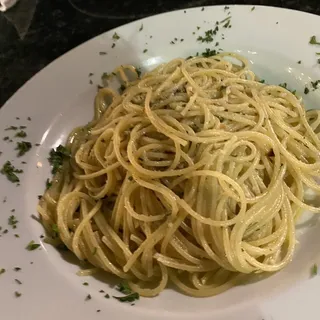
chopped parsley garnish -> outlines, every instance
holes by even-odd
[[[22,130],[18,132],[15,134],[15,137],[24,138],[27,136],[26,132]]]
[[[26,129],[28,127],[24,126],[19,126],[19,129]]]
[[[15,292],[15,296],[18,297],[16,298],[21,297],[22,294],[20,292],[16,291]]]
[[[92,86],[93,82],[90,78],[89,83],[90,84],[91,84]]]
[[[208,43],[213,41],[213,36],[217,34],[216,33],[220,30],[219,29],[217,25],[215,29],[212,29],[205,31],[205,35],[203,36],[199,36],[197,39],[197,41],[204,42]]]
[[[107,293],[104,297],[104,298],[109,299],[110,297],[109,293],[108,295]]]
[[[287,83],[282,83],[278,85],[281,87],[287,89]]]
[[[142,31],[143,29],[143,25],[142,23],[139,29],[139,31]]]
[[[297,63],[297,64],[301,64],[302,62],[300,59]]]
[[[47,178],[46,183],[46,191],[48,189],[52,186],[52,182],[48,179],[50,178]]]
[[[204,11],[204,7],[202,7],[201,11]]]
[[[101,289],[99,292],[102,293],[106,292],[105,291]]]
[[[126,282],[123,282],[121,283],[116,286],[116,290],[124,294],[131,294],[132,292],[131,288],[129,286]]]
[[[92,255],[95,255],[97,252],[97,247],[95,247],[92,253]]]
[[[19,234],[15,234],[13,235],[17,238],[20,238]]]
[[[255,10],[255,6],[254,5],[251,9],[251,12]]]
[[[31,117],[27,117],[27,120],[30,121],[31,121]]]
[[[93,76],[95,74],[90,72],[88,76],[89,77]]]
[[[17,147],[14,149],[19,151],[17,155],[18,157],[22,156],[32,148],[32,144],[31,143],[26,141],[21,141],[23,142],[17,142],[17,146],[15,146]]]
[[[314,81],[311,81],[311,85],[314,90],[316,90],[317,89],[319,84],[320,84],[320,80],[315,80],[317,81],[312,82]]]
[[[7,234],[8,233],[8,229],[5,229],[3,232],[3,234]]]
[[[16,130],[19,128],[15,126],[11,126],[7,128],[6,127],[5,131],[12,130]]]
[[[98,313],[102,311],[99,309],[96,310],[97,314]]]
[[[119,89],[120,93],[122,93],[126,88],[127,87],[123,84],[122,84]]]
[[[61,145],[59,145],[55,150],[53,149],[50,151],[48,160],[49,160],[50,165],[52,166],[52,171],[51,169],[52,174],[54,174],[62,167],[63,163],[63,161],[69,158],[70,158],[70,152],[68,149]]]
[[[230,20],[229,20],[222,26],[225,28],[230,28],[231,27],[230,22]]]
[[[308,94],[310,91],[308,87],[305,87],[304,92],[304,94]]]
[[[92,295],[88,294],[85,299],[85,301],[91,300],[91,296]]]
[[[101,51],[100,50],[99,55],[107,55],[107,52],[103,51]],[[93,74],[92,73],[92,75],[93,75]]]
[[[124,282],[123,282],[118,285],[117,285],[116,289],[120,292],[124,294],[126,296],[119,297],[113,296],[113,298],[114,298],[121,302],[132,302],[136,300],[139,300],[140,297],[138,293],[132,291],[128,284]]]
[[[145,49],[144,48],[143,53],[145,53],[149,50],[147,49]]]
[[[36,249],[40,247],[40,244],[35,243],[33,240],[31,241],[30,241],[28,245],[26,247],[27,250],[30,251],[36,250]]]
[[[208,48],[206,48],[204,52],[203,52],[200,54],[204,57],[209,57],[213,56],[217,54],[217,51],[215,50],[211,50]]]
[[[135,69],[138,76],[140,78],[142,72],[141,72],[140,68],[137,68]]]
[[[115,40],[121,39],[120,38],[120,37],[116,32],[114,33],[112,38]]]
[[[84,286],[88,286],[89,285],[88,282],[84,282],[83,284]]]
[[[23,170],[17,169],[12,165],[10,161],[7,161],[3,166],[1,170],[0,169],[0,173],[6,176],[8,180],[14,183],[20,181],[17,175],[15,174],[19,174],[23,172]]]
[[[6,272],[7,271],[3,268],[1,268],[0,271],[0,275]]]
[[[311,37],[309,41],[309,44],[314,45],[320,45],[320,42],[318,42],[315,35]]]
[[[17,272],[22,270],[21,269],[20,267],[19,267],[14,267],[13,270]]]
[[[9,140],[9,136],[5,136],[3,139],[3,141],[5,141]]]
[[[11,215],[8,219],[8,223],[11,227],[12,225],[12,227],[14,230],[17,226],[18,221],[14,215]]]
[[[112,48],[114,48],[116,45],[114,42],[111,47]]]
[[[16,279],[15,278],[15,282],[20,285],[23,283],[19,280],[17,279]]]
[[[317,275],[318,273],[318,266],[315,264],[314,264],[311,269],[311,277],[313,277]]]
[[[121,297],[112,296],[114,297],[112,298],[114,298],[121,302],[133,302],[137,300],[139,300],[140,297],[138,293],[134,292],[134,293]]]

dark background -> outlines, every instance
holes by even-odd
[[[149,1],[147,5],[143,0],[38,0],[36,11],[29,29],[23,40],[20,39],[14,27],[4,16],[0,14],[0,108],[7,99],[21,86],[36,73],[52,61],[67,51],[92,37],[118,26],[140,18],[171,10],[200,6],[225,4],[242,4],[265,5],[289,8],[320,14],[320,0],[219,0],[167,0]]]

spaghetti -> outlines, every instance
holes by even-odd
[[[128,281],[130,288],[143,296],[156,296],[171,282],[186,294],[198,297],[212,296],[228,289],[242,281],[244,276],[256,273],[272,273],[285,267],[292,259],[295,247],[295,222],[302,208],[317,213],[319,209],[307,204],[303,200],[305,187],[320,191],[315,179],[320,175],[320,163],[319,159],[320,141],[316,132],[320,124],[319,111],[306,112],[299,99],[285,88],[260,83],[244,58],[234,54],[225,53],[208,58],[176,59],[145,74],[141,79],[129,80],[129,73],[135,74],[136,70],[128,65],[114,70],[126,87],[121,95],[107,87],[100,89],[96,97],[94,119],[88,125],[74,130],[70,135],[66,144],[71,156],[54,178],[52,186],[45,192],[37,207],[46,230],[51,230],[53,225],[57,225],[59,238],[80,260],[86,260],[96,267]]]

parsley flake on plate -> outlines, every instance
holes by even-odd
[[[311,268],[311,277],[313,277],[317,275],[318,273],[318,268],[317,264],[314,264]]]
[[[25,131],[22,130],[20,131],[15,134],[15,137],[21,138],[25,138],[27,135]]]
[[[17,175],[15,174],[19,174],[23,172],[23,170],[17,169],[12,165],[10,161],[7,161],[3,166],[1,170],[0,169],[0,173],[6,176],[8,180],[14,183],[20,181]]]
[[[114,40],[119,40],[120,38],[120,36],[115,32],[112,37]]]
[[[30,241],[26,247],[27,250],[30,251],[36,250],[36,249],[40,247],[40,244],[35,243],[33,240],[31,241]]]
[[[315,35],[314,35],[310,37],[309,44],[314,45],[320,45],[320,42],[318,42]]]
[[[20,141],[22,142],[17,142],[17,146],[16,146],[15,150],[18,150],[18,154],[17,155],[18,157],[22,156],[26,153],[32,148],[32,144],[30,142],[24,141]]]
[[[12,227],[14,230],[17,226],[18,221],[14,215],[11,215],[8,219],[8,223],[11,227],[12,225]]]
[[[20,298],[22,294],[20,293],[21,292],[15,291],[14,295],[15,293],[15,297],[19,298],[19,296]]]
[[[68,149],[61,145],[60,145],[55,149],[51,149],[48,160],[51,166],[52,166],[52,171],[51,169],[52,174],[54,174],[62,167],[64,160],[69,159],[71,155],[70,151]]]
[[[140,297],[138,293],[132,291],[128,284],[125,282],[123,282],[118,285],[117,285],[116,289],[120,292],[124,294],[125,295],[121,297],[113,296],[113,298],[114,298],[121,302],[132,302],[138,300],[139,300]]]

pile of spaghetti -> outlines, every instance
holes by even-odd
[[[156,296],[171,282],[187,295],[202,297],[215,295],[237,284],[250,274],[275,272],[286,266],[292,259],[295,246],[295,221],[302,210],[319,211],[304,201],[304,188],[320,191],[316,180],[320,174],[320,163],[319,159],[320,141],[316,132],[320,122],[319,111],[306,112],[299,98],[283,87],[263,84],[248,67],[246,60],[234,54],[220,54],[209,58],[176,59],[130,81],[128,77],[136,72],[132,66],[122,66],[114,71],[126,87],[122,95],[107,87],[100,89],[95,100],[95,117],[88,125],[74,130],[70,135],[66,144],[71,156],[55,176],[53,183],[40,200],[38,210],[47,230],[51,230],[53,225],[58,228],[58,238],[81,260],[86,260],[96,267],[124,279],[133,290],[144,296]]]

